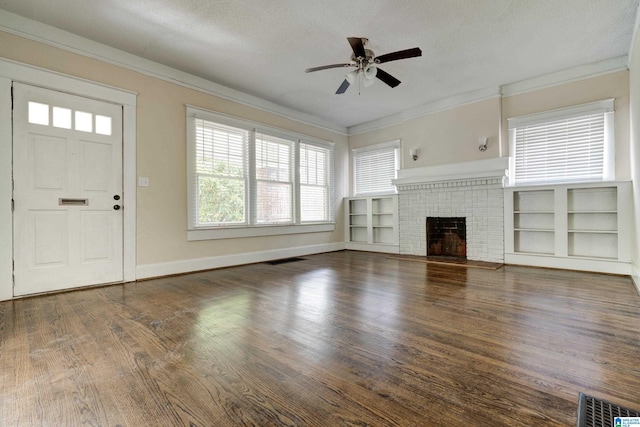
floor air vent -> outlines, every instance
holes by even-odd
[[[265,264],[272,265],[276,265],[293,262],[305,260],[305,258],[296,257],[292,257],[290,258],[286,258],[275,260],[270,261],[266,261]]]
[[[614,419],[617,417],[640,417],[640,412],[616,405],[606,401],[602,400],[580,393],[579,401],[577,427],[614,427]]]

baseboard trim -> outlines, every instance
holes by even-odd
[[[631,276],[636,289],[639,295],[640,293],[640,268],[637,264],[632,264],[631,269],[632,269]]]
[[[505,264],[520,265],[549,268],[584,271],[609,274],[628,275],[632,275],[632,266],[630,262],[625,262],[610,260],[603,260],[582,258],[570,257],[558,257],[550,255],[537,255],[509,253],[505,253]]]
[[[136,275],[137,279],[146,279],[165,276],[239,265],[255,263],[284,258],[344,250],[345,246],[344,242],[322,244],[296,247],[289,248],[220,256],[177,261],[162,263],[140,265],[136,267]]]

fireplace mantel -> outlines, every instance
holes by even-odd
[[[483,179],[504,179],[507,175],[509,159],[506,157],[483,160],[464,162],[452,163],[441,165],[402,169],[398,171],[398,178],[392,181],[394,185],[399,186],[441,182]]]

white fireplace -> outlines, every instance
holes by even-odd
[[[504,263],[504,187],[508,166],[508,158],[492,159],[400,170],[398,178],[394,182],[398,190],[399,236],[400,254],[427,256],[426,229],[426,217],[466,217],[466,259],[491,262]]]

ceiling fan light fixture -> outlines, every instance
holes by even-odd
[[[358,70],[354,70],[348,73],[347,73],[345,77],[349,84],[353,84],[356,81]]]
[[[363,85],[365,88],[369,87],[373,85],[375,81],[375,79],[364,78],[363,81]]]
[[[364,75],[367,80],[369,80],[373,81],[377,74],[377,68],[375,65],[371,64],[364,68]]]

